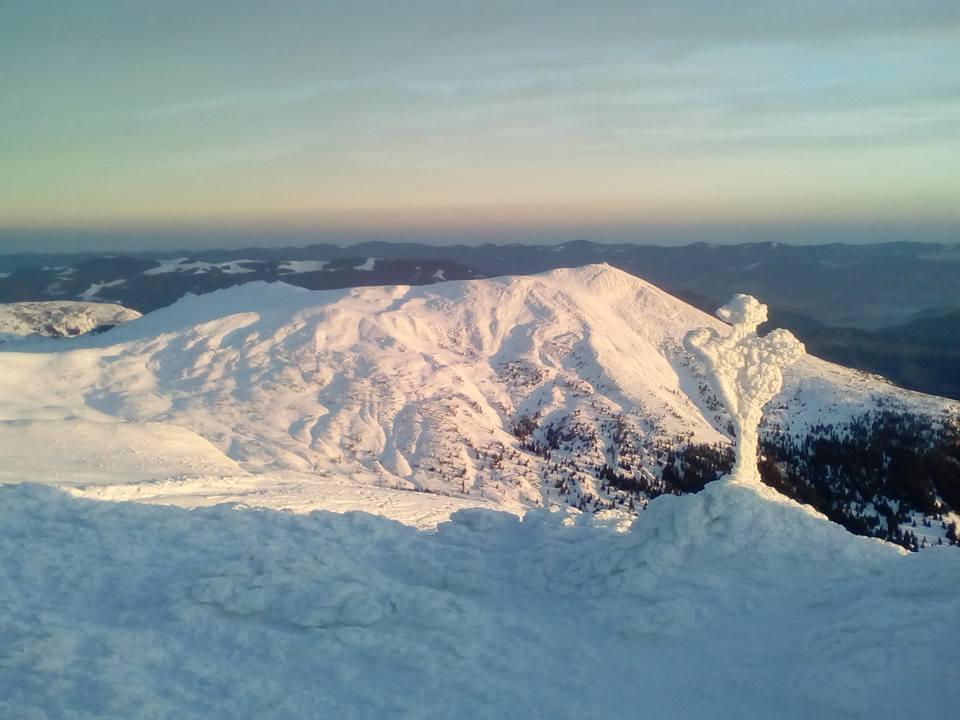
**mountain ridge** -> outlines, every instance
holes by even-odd
[[[200,294],[253,280],[280,280],[312,289],[404,284],[429,284],[444,280],[535,273],[605,261],[647,280],[709,313],[739,291],[761,297],[770,308],[772,322],[795,333],[815,354],[835,362],[882,375],[907,388],[960,399],[954,367],[960,355],[950,313],[960,312],[960,245],[906,242],[856,245],[829,244],[800,246],[769,242],[728,245],[701,243],[670,247],[573,241],[555,245],[469,245],[443,246],[379,241],[341,247],[330,244],[283,248],[251,247],[242,250],[70,255],[0,255],[0,302],[79,298],[117,302],[145,313],[171,303],[188,292]],[[923,352],[929,362],[916,362],[917,332],[923,335]]]
[[[43,387],[0,406],[7,419],[30,418],[36,407],[61,407],[53,415],[103,421],[172,423],[202,437],[249,473],[245,488],[264,475],[296,476],[302,499],[283,493],[283,502],[303,509],[338,477],[362,487],[415,490],[514,510],[557,504],[589,510],[639,511],[652,495],[675,490],[663,473],[685,446],[730,448],[729,420],[679,341],[688,330],[704,326],[723,330],[724,324],[646,282],[604,264],[541,274],[432,284],[309,291],[282,284],[253,283],[183,300],[102,335],[34,346],[29,353],[0,353],[0,382],[19,389],[25,376],[44,377]],[[785,374],[784,389],[766,410],[765,433],[802,440],[814,427],[838,425],[878,408],[900,408],[936,419],[957,414],[957,403],[904,391],[867,376],[807,356]],[[248,502],[273,502],[254,495]]]

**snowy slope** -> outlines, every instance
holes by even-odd
[[[585,514],[564,505],[573,495],[603,494],[591,470],[603,459],[654,474],[660,454],[690,439],[726,442],[726,420],[678,340],[689,328],[720,324],[654,287],[605,266],[532,277],[320,292],[261,283],[185,300],[103,334],[0,348],[0,717],[23,718],[644,718],[750,719],[950,717],[960,702],[955,629],[960,618],[960,553],[943,547],[911,555],[896,546],[856,536],[767,488],[715,482],[696,495],[660,496],[632,515],[621,508]],[[769,421],[795,431],[881,404],[932,414],[957,411],[956,404],[904,392],[862,375],[806,357],[787,371],[784,391],[768,408]],[[548,454],[528,451],[519,437],[558,440]]]
[[[655,479],[666,454],[685,442],[729,443],[726,419],[679,340],[690,328],[722,324],[645,282],[605,265],[533,276],[452,282],[420,287],[381,287],[312,292],[280,284],[256,283],[184,300],[101,337],[74,341],[69,352],[0,353],[0,420],[79,418],[170,423],[201,436],[249,473],[296,478],[310,497],[310,487],[333,481],[455,496],[516,511],[552,503],[606,503],[618,494],[597,481],[594,470],[604,462]],[[769,423],[799,434],[816,422],[833,422],[883,403],[933,415],[957,411],[956,403],[901,391],[870,377],[807,357],[787,372],[783,393],[768,408]],[[518,427],[532,428],[528,441],[555,437],[551,452],[527,452],[518,440]],[[285,493],[284,506],[324,507],[323,503]]]
[[[183,428],[168,424],[152,423],[97,422],[78,418],[65,420],[30,420],[0,421],[0,455],[5,459],[0,471],[0,482],[11,482],[24,479],[24,468],[61,486],[90,485],[138,484],[179,477],[246,475],[238,465],[202,438]]]
[[[48,302],[31,302],[0,304],[0,342],[31,336],[64,337],[74,336],[118,325],[140,317],[140,313],[115,304],[85,302],[52,301]]]
[[[0,669],[0,716],[14,718],[457,718],[601,719],[626,718],[761,719],[951,717],[960,702],[955,630],[960,613],[960,554],[946,548],[913,555],[875,540],[854,537],[801,506],[744,487],[715,483],[699,494],[655,499],[628,532],[593,515],[533,510],[521,521],[510,514],[470,509],[428,534],[372,515],[295,514],[222,508],[194,510],[78,500],[48,488],[27,485],[0,487]]]

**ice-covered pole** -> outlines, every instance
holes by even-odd
[[[736,294],[732,300],[716,311],[717,316],[731,325],[731,331],[723,337],[714,329],[703,328],[689,332],[684,339],[684,346],[705,364],[710,385],[730,413],[736,435],[736,463],[731,475],[731,481],[742,483],[759,483],[758,456],[758,432],[764,406],[782,388],[782,368],[796,361],[804,352],[804,346],[789,331],[777,329],[762,337],[757,336],[757,327],[767,319],[767,307],[750,295]]]

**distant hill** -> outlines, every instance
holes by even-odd
[[[393,284],[420,285],[455,279],[468,279],[479,276],[476,272],[452,260],[440,259],[415,260],[362,256],[352,256],[323,259],[304,259],[295,257],[267,260],[233,254],[228,258],[213,258],[207,253],[191,257],[157,258],[109,255],[85,257],[74,262],[62,263],[55,258],[42,265],[19,265],[16,256],[5,260],[12,269],[0,274],[0,302],[16,302],[59,299],[77,299],[115,302],[142,312],[148,312],[171,304],[188,293],[202,294],[253,281],[280,281],[309,289],[326,289]]]
[[[772,320],[800,336],[814,353],[832,361],[883,375],[905,387],[960,399],[960,335],[955,331],[960,307],[960,246],[911,243],[794,246],[772,243],[733,245],[694,244],[678,247],[571,242],[560,245],[526,245],[438,246],[410,243],[371,242],[345,247],[326,244],[295,248],[254,248],[128,255],[0,255],[0,302],[61,299],[82,299],[117,302],[145,313],[172,303],[187,293],[201,294],[251,281],[281,281],[314,290],[390,284],[421,285],[447,280],[537,273],[559,268],[604,262],[655,284],[708,313],[738,292],[754,294],[770,306]]]
[[[0,343],[28,337],[72,337],[92,332],[101,332],[123,323],[142,317],[140,313],[115,304],[68,301],[49,301],[0,304]]]

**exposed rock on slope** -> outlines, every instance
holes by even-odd
[[[107,329],[140,317],[139,312],[114,304],[86,302],[50,301],[0,304],[0,342],[28,336],[61,337],[70,337]]]

